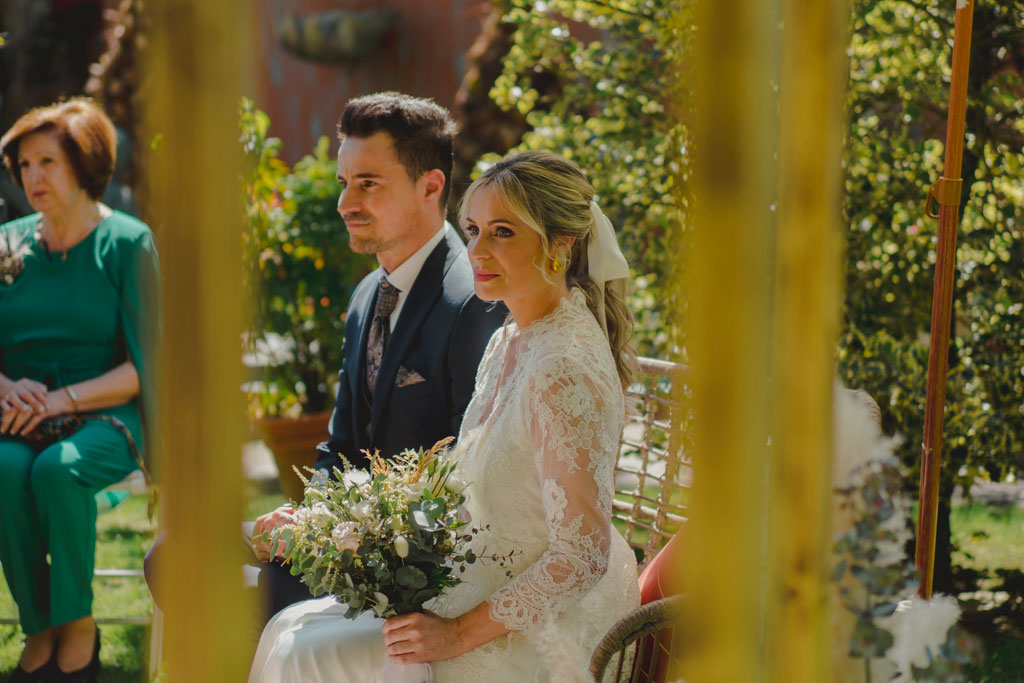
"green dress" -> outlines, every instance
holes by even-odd
[[[38,213],[0,226],[6,243],[23,243],[24,272],[10,282],[0,278],[0,372],[10,379],[29,378],[46,384],[51,390],[98,377],[130,359],[140,375],[140,399],[95,412],[118,418],[132,433],[140,447],[145,450],[144,415],[153,407],[153,349],[159,334],[159,271],[152,235],[146,224],[116,210],[82,241],[64,253],[49,254],[35,239]],[[0,518],[5,519],[5,533],[0,535],[0,562],[18,608],[22,628],[28,635],[91,614],[95,543],[96,493],[137,468],[121,432],[105,422],[88,422],[70,438],[38,452],[21,442],[0,435]]]

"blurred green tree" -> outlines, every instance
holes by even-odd
[[[561,153],[587,172],[599,196],[600,203],[617,228],[635,277],[632,308],[637,320],[637,340],[642,354],[666,356],[679,344],[663,314],[679,308],[680,301],[667,285],[681,245],[683,207],[677,186],[685,181],[686,127],[679,116],[687,100],[676,71],[683,63],[691,29],[681,0],[552,0],[546,1],[502,0],[495,5],[506,10],[503,21],[514,29],[512,42],[490,95],[501,108],[524,116],[529,127],[514,150],[544,149]],[[478,164],[478,168],[494,163],[499,155],[489,153]]]
[[[343,224],[337,212],[338,189],[336,166],[329,139],[322,136],[312,153],[305,156],[290,169],[278,156],[281,140],[269,136],[270,119],[246,97],[240,108],[241,143],[252,164],[245,182],[246,229],[242,236],[246,263],[244,284],[254,307],[245,340],[246,363],[261,369],[260,379],[247,385],[251,418],[257,419],[309,415],[331,410],[339,368],[349,295],[361,278],[376,266],[372,257],[353,253],[346,245]]]
[[[955,3],[944,0],[854,0],[850,49],[849,122],[846,161],[845,211],[847,216],[846,297],[839,351],[840,375],[847,385],[866,389],[881,403],[886,429],[905,436],[900,456],[915,476],[907,485],[916,486],[920,462],[937,223],[923,214],[927,188],[942,172]],[[1024,164],[1024,76],[1024,1],[999,0],[976,4],[968,89],[967,134],[963,164],[962,221],[958,239],[954,318],[948,376],[935,590],[948,593],[952,588],[948,505],[955,485],[969,486],[974,479],[1024,475],[1024,244],[1021,240],[1024,200],[1021,169]]]

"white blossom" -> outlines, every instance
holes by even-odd
[[[335,526],[332,532],[332,540],[336,548],[340,551],[349,550],[355,553],[358,549],[360,544],[360,538],[357,532],[358,526],[353,522],[341,522]]]
[[[464,491],[468,484],[462,476],[457,472],[452,472],[448,477],[445,483],[445,489],[457,495],[460,494]]]
[[[369,502],[364,500],[350,507],[348,511],[353,518],[359,520],[364,520],[370,515],[373,510],[372,506]]]
[[[389,600],[387,596],[380,592],[374,592],[374,596],[375,604],[373,608],[374,612],[377,617],[383,617],[384,612],[387,610],[389,604]]]
[[[930,601],[915,595],[912,600],[902,602],[897,612],[887,618],[888,623],[879,624],[894,634],[894,643],[885,656],[897,666],[900,675],[893,682],[908,683],[914,680],[912,666],[923,668],[930,664],[928,652],[933,656],[939,655],[941,645],[945,642],[949,629],[959,620],[960,610],[955,598],[945,595],[934,594]]]
[[[418,484],[413,485],[406,485],[402,487],[402,494],[407,498],[409,502],[417,502],[423,497],[423,486]]]
[[[329,507],[324,502],[318,502],[309,507],[300,507],[296,512],[297,519],[301,522],[310,523],[318,527],[327,527],[331,525],[334,520],[334,516],[330,511]]]

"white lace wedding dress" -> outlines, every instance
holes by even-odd
[[[623,396],[608,342],[577,288],[554,312],[521,330],[513,323],[495,332],[484,355],[458,441],[460,468],[470,485],[468,506],[474,526],[491,528],[473,539],[478,553],[518,552],[509,568],[487,561],[469,565],[460,584],[428,607],[445,617],[459,616],[484,601],[491,601],[490,617],[508,626],[511,632],[456,658],[432,663],[438,683],[583,681],[591,652],[609,627],[639,604],[635,557],[623,538],[610,524],[613,469],[624,412]],[[354,621],[342,619],[343,610],[329,597],[299,603],[280,612],[264,629],[249,682],[377,681],[386,657],[380,627],[383,621],[366,615]]]

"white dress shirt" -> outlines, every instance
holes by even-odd
[[[444,225],[422,246],[408,258],[391,272],[385,275],[388,282],[398,290],[398,297],[397,302],[390,316],[390,331],[393,331],[399,318],[409,291],[415,282],[426,260],[433,250],[445,236],[448,230],[454,229],[446,220]]]

